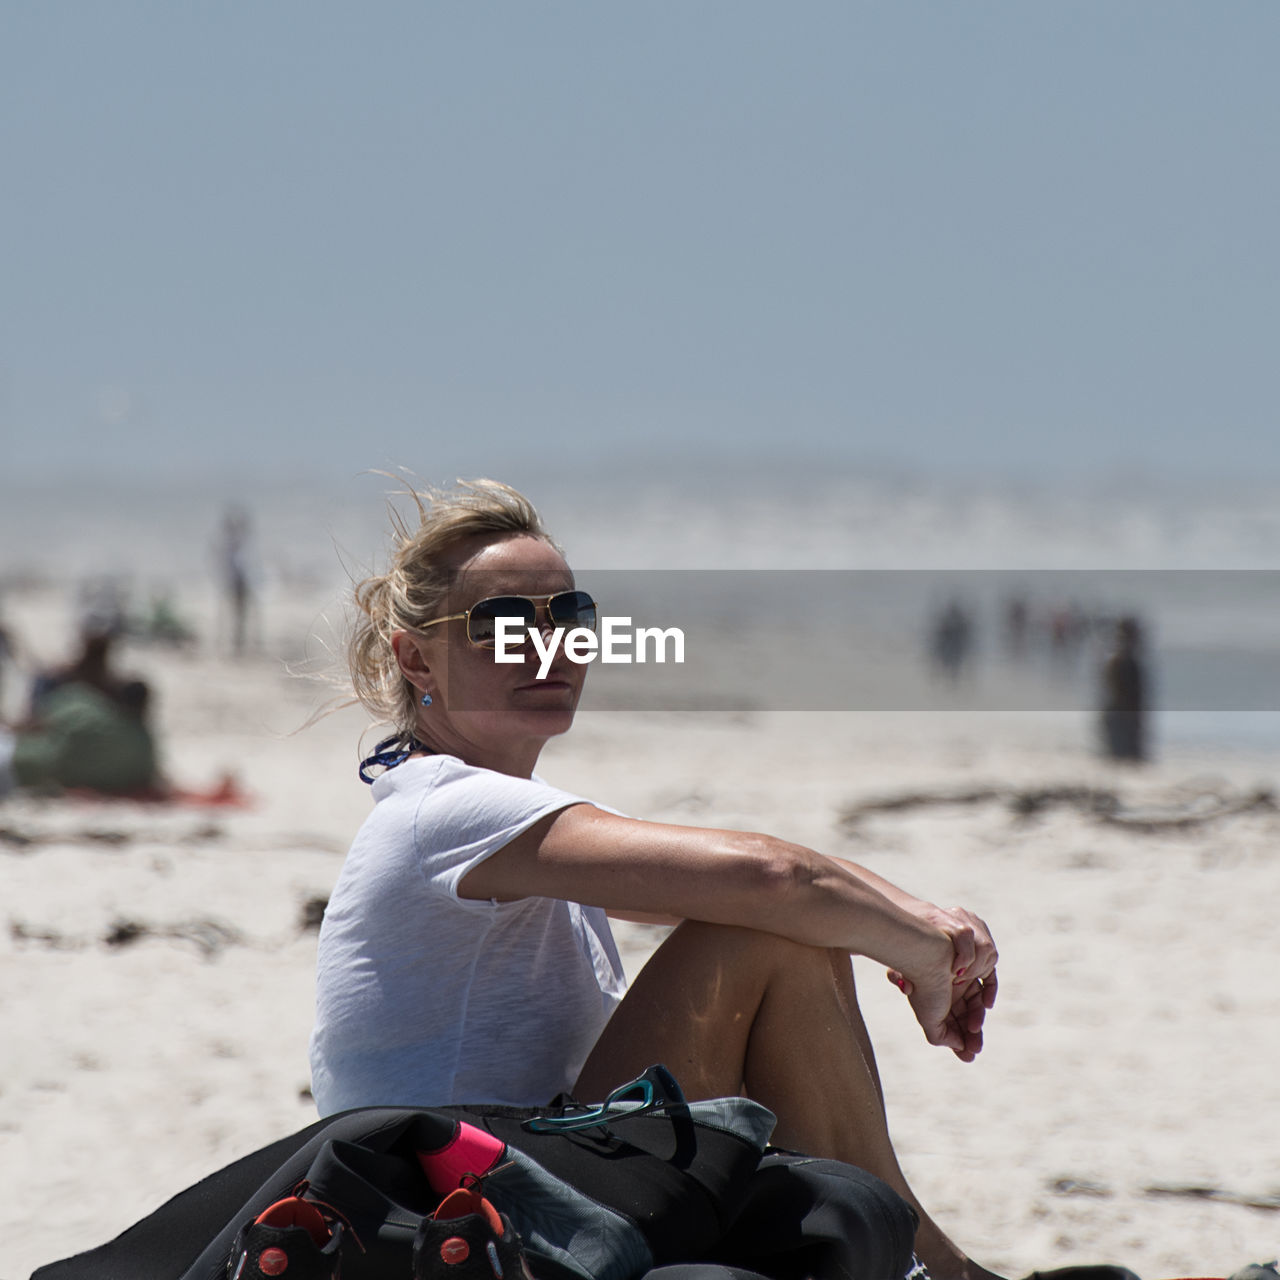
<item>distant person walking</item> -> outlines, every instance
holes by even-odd
[[[1135,617],[1124,617],[1117,623],[1115,634],[1115,647],[1104,663],[1102,671],[1102,727],[1106,754],[1115,760],[1140,761],[1147,759],[1146,722],[1148,677],[1142,651],[1142,634],[1140,622]]]
[[[959,680],[969,659],[973,643],[973,625],[969,614],[959,601],[951,601],[935,620],[931,635],[930,650],[935,669],[953,683]]]
[[[1015,594],[1007,600],[1005,608],[1005,646],[1007,655],[1013,660],[1020,662],[1026,657],[1030,620],[1028,605],[1024,597]]]
[[[230,611],[230,629],[232,653],[238,658],[244,655],[247,646],[249,623],[254,601],[251,565],[251,524],[249,514],[241,507],[230,507],[224,517],[218,547],[219,567]]]

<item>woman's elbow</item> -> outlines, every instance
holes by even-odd
[[[766,835],[750,834],[745,837],[743,846],[738,850],[739,884],[771,909],[777,909],[801,900],[813,883],[815,856],[811,850]]]

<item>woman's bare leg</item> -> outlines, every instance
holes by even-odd
[[[907,1184],[890,1141],[880,1083],[871,1042],[856,999],[850,957],[753,930],[688,922],[678,926],[641,971],[583,1068],[575,1091],[583,1099],[597,1099],[657,1061],[669,1066],[690,1098],[733,1096],[743,1090],[779,1117],[773,1140],[779,1146],[856,1164],[881,1178],[912,1204],[921,1218],[915,1249],[937,1280],[991,1275],[968,1259],[931,1220]]]

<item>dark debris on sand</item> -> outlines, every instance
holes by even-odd
[[[1184,1185],[1161,1185],[1157,1184],[1143,1188],[1143,1194],[1149,1197],[1171,1197],[1203,1200],[1236,1205],[1260,1211],[1280,1211],[1280,1191],[1265,1193],[1243,1193],[1215,1187],[1190,1184]]]
[[[112,827],[84,827],[72,829],[41,829],[34,827],[0,826],[0,850],[20,854],[33,854],[42,847],[54,845],[94,845],[106,848],[121,848],[136,842],[171,845],[180,844],[187,845],[205,843],[224,839],[226,830],[214,822],[203,822],[181,832],[146,830],[134,830]]]
[[[1070,808],[1098,822],[1140,833],[1157,833],[1186,830],[1249,812],[1277,813],[1275,793],[1267,787],[1235,792],[1214,789],[1166,798],[1161,802],[1133,805],[1123,800],[1115,790],[1079,785],[1062,785],[1031,788],[991,786],[961,790],[915,791],[864,800],[845,806],[838,815],[838,825],[848,834],[855,834],[863,819],[879,815],[909,813],[923,808],[1003,804],[1015,819],[1028,820],[1054,808]]]
[[[10,921],[10,936],[17,943],[36,944],[57,950],[83,950],[99,942],[112,950],[119,950],[147,939],[177,940],[193,944],[206,960],[216,958],[226,947],[250,945],[242,933],[233,927],[212,919],[198,919],[165,925],[154,925],[126,918],[113,920],[100,939],[63,933],[51,928],[33,926],[16,919]]]

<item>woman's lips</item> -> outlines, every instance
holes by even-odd
[[[545,690],[563,690],[572,691],[573,685],[566,679],[549,676],[545,679],[528,682],[516,686],[516,691]]]

